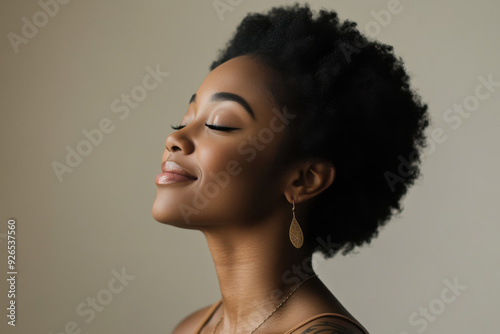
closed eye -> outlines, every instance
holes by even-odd
[[[218,125],[205,123],[205,126],[213,130],[221,131],[225,131],[228,132],[236,130],[240,130],[240,128],[234,127],[230,127]]]
[[[171,125],[171,128],[174,130],[179,130],[185,127],[187,125]]]
[[[206,124],[204,125],[210,129],[220,131],[230,132],[231,131],[238,130],[241,128],[224,126],[213,124],[204,123]],[[174,130],[179,130],[185,127],[187,125],[171,125],[171,128]]]

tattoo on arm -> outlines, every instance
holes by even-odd
[[[326,321],[319,323],[312,326],[307,329],[300,334],[356,334],[355,332],[341,325],[329,321]]]

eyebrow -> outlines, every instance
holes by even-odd
[[[252,109],[247,101],[242,97],[236,94],[227,92],[217,92],[212,95],[210,99],[211,102],[226,101],[233,101],[239,103],[248,113],[254,120],[256,120],[255,115]],[[190,99],[188,103],[192,103],[196,101],[196,94],[193,94]]]

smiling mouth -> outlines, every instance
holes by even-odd
[[[156,178],[155,183],[160,185],[163,184],[170,184],[174,183],[183,182],[193,181],[197,180],[196,178],[188,177],[184,175],[174,173],[170,172],[165,172],[158,174]]]
[[[159,185],[176,183],[194,181],[198,178],[188,172],[182,167],[176,163],[172,161],[166,161],[162,163],[162,172],[156,176],[155,183]]]

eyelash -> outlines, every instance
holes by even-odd
[[[238,130],[241,128],[223,126],[212,124],[204,123],[206,124],[204,125],[210,129],[220,131],[228,132],[236,130]],[[185,127],[187,125],[176,125],[178,126],[171,125],[171,128],[174,130],[179,130]]]

